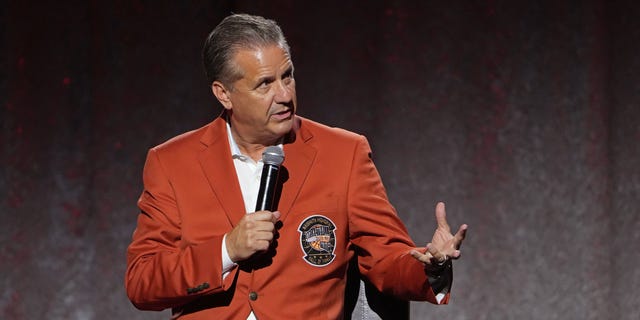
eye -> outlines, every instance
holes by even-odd
[[[293,69],[288,69],[283,73],[282,77],[285,78],[293,78]]]
[[[259,82],[259,83],[256,87],[256,89],[267,90],[270,86],[273,81],[270,79],[264,79],[263,81]]]
[[[293,78],[293,70],[289,69],[282,75],[283,82],[286,84],[290,84],[292,82]]]

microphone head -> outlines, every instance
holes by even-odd
[[[270,146],[265,149],[265,150],[262,155],[262,157],[264,164],[268,164],[278,166],[280,166],[284,160],[284,152],[281,147],[275,146]]]

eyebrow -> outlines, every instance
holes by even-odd
[[[271,76],[265,76],[257,79],[255,86],[252,88],[254,89],[258,88],[262,83],[270,83],[275,81],[277,77]],[[294,70],[294,68],[292,64],[290,64],[288,68],[281,74],[281,76],[286,75],[292,75]]]
[[[294,71],[294,66],[291,64],[283,73],[283,75],[292,75]]]

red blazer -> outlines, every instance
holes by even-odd
[[[436,301],[422,264],[407,254],[415,246],[388,199],[379,175],[371,159],[371,150],[365,137],[341,129],[331,128],[297,116],[290,142],[284,145],[285,159],[281,173],[284,181],[278,207],[282,222],[274,254],[238,266],[222,281],[221,250],[223,235],[231,230],[246,212],[228,143],[225,120],[221,117],[204,127],[181,135],[149,150],[143,174],[144,190],[138,202],[140,210],[137,227],[128,250],[128,265],[125,282],[129,299],[140,309],[159,310],[172,307],[175,317],[182,319],[245,319],[252,309],[258,319],[342,319],[347,266],[350,259],[357,253],[360,272],[380,290],[402,299]]]

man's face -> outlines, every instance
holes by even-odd
[[[227,109],[231,111],[231,125],[236,134],[246,142],[262,144],[271,144],[291,130],[296,107],[296,99],[295,82],[293,76],[293,64],[288,53],[279,46],[274,45],[255,49],[242,49],[237,52],[234,58],[235,63],[243,77],[233,83],[233,88],[227,91],[228,103],[223,103]]]

